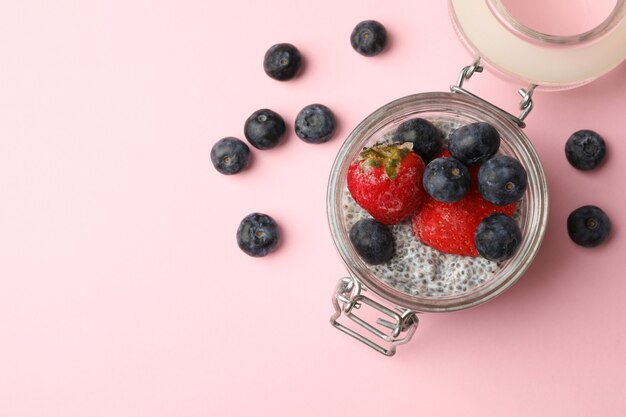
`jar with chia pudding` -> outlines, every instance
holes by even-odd
[[[523,131],[524,119],[532,108],[532,93],[536,87],[555,90],[575,87],[594,80],[612,69],[626,58],[626,53],[621,46],[626,41],[625,0],[617,0],[608,17],[595,27],[578,34],[558,36],[542,33],[523,24],[509,13],[513,0],[448,0],[453,24],[461,39],[474,55],[474,62],[463,69],[451,92],[436,92],[411,95],[389,103],[372,113],[353,130],[339,151],[330,174],[327,197],[328,220],[335,244],[349,272],[349,276],[340,279],[333,297],[335,311],[330,320],[336,328],[388,356],[394,355],[397,345],[408,342],[418,326],[417,312],[450,312],[479,305],[502,293],[522,276],[538,252],[545,232],[548,214],[548,187],[540,160],[531,142]],[[460,127],[482,121],[494,127],[500,135],[500,146],[496,154],[510,156],[518,161],[527,173],[527,186],[512,215],[521,233],[521,239],[513,255],[505,260],[495,261],[481,257],[446,253],[424,243],[416,237],[410,217],[389,227],[393,236],[395,253],[388,261],[372,264],[364,260],[350,240],[350,230],[359,220],[371,217],[352,197],[347,180],[349,168],[364,148],[393,142],[396,130],[402,123],[417,118],[428,120],[441,132],[445,149],[450,134]],[[520,116],[514,116],[468,91],[463,85],[475,72],[482,72],[483,66],[527,84],[527,88],[521,90]]]

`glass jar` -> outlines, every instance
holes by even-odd
[[[331,318],[332,325],[386,355],[394,355],[397,345],[409,342],[418,324],[417,312],[450,312],[479,305],[502,293],[521,277],[536,256],[546,230],[549,203],[547,182],[540,160],[530,141],[523,131],[525,117],[532,108],[532,93],[537,85],[553,89],[568,88],[588,82],[607,72],[624,59],[626,52],[616,49],[615,39],[626,40],[626,25],[624,21],[624,0],[618,0],[617,5],[601,28],[577,39],[567,38],[567,62],[581,58],[578,48],[612,56],[600,64],[564,76],[548,71],[544,65],[530,66],[526,60],[506,59],[501,55],[502,42],[498,41],[495,49],[480,28],[488,28],[495,22],[501,30],[525,44],[533,44],[530,54],[554,50],[555,38],[538,37],[507,15],[501,0],[448,0],[454,25],[461,38],[475,55],[474,64],[464,68],[452,92],[438,92],[410,95],[387,104],[370,115],[353,130],[339,151],[330,174],[327,197],[327,213],[333,240],[350,274],[339,281],[333,299],[335,312]],[[390,135],[403,121],[419,117],[435,123],[460,125],[481,121],[489,123],[499,131],[501,138],[500,153],[516,158],[528,172],[528,188],[518,205],[515,217],[522,233],[522,241],[513,257],[497,265],[484,281],[460,291],[432,295],[408,290],[385,278],[361,259],[350,242],[346,201],[348,168],[363,148],[379,142]],[[522,89],[521,115],[516,117],[467,91],[462,85],[473,73],[482,71],[481,58],[498,71],[531,84],[527,89]],[[342,315],[351,320],[351,327],[339,321]],[[588,48],[590,42],[596,46]]]

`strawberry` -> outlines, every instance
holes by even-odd
[[[464,198],[454,203],[443,203],[427,195],[419,210],[412,217],[412,229],[417,238],[424,243],[444,253],[468,256],[479,256],[478,252],[474,243],[474,236],[480,222],[489,215],[497,212],[511,216],[515,211],[516,203],[503,206],[497,206],[484,200],[478,191],[477,180],[477,173],[480,166],[470,166],[471,183],[469,192]],[[451,154],[446,151],[440,157],[447,157]]]
[[[422,177],[424,170],[424,162],[412,149],[412,143],[397,144],[379,145],[363,149],[358,159],[353,162],[348,169],[347,182],[348,188],[354,200],[376,220],[384,224],[396,224],[414,213],[425,197],[422,184]]]

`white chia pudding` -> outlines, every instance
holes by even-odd
[[[391,260],[383,264],[373,265],[366,264],[368,269],[380,280],[402,292],[412,296],[435,298],[439,298],[462,295],[470,292],[493,277],[500,264],[480,257],[463,256],[443,253],[419,241],[412,231],[411,217],[399,223],[390,227],[395,240],[395,255]],[[349,230],[359,220],[371,217],[368,213],[357,204],[346,187],[344,191],[342,204],[345,226]],[[431,120],[440,130],[444,136],[444,144],[447,144],[447,138],[452,131],[461,124],[448,121],[437,121]],[[379,143],[391,142],[392,134],[387,134],[372,142]],[[517,218],[519,213],[513,217]]]

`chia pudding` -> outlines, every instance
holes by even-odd
[[[443,253],[419,241],[412,231],[411,217],[390,227],[395,241],[395,255],[391,260],[382,264],[366,266],[378,279],[400,291],[411,296],[437,298],[462,295],[474,291],[493,277],[501,264],[479,257],[465,256]],[[342,205],[345,227],[349,230],[358,221],[371,216],[354,201],[347,187],[343,190]],[[447,146],[449,134],[463,124],[459,122],[450,120],[430,120],[444,135],[444,146]],[[393,132],[389,132],[371,140],[367,146],[392,142]],[[514,218],[518,219],[523,200],[518,205]]]

